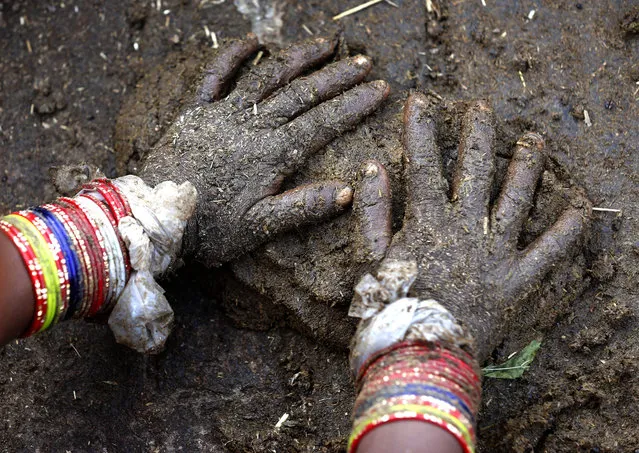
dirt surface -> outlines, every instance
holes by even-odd
[[[495,356],[502,359],[534,338],[543,337],[543,345],[530,371],[517,381],[486,380],[479,429],[481,451],[633,452],[639,448],[639,345],[637,281],[638,268],[639,80],[638,1],[610,0],[591,2],[485,0],[433,1],[433,12],[427,12],[424,3],[395,0],[398,7],[383,3],[341,21],[346,44],[342,51],[372,55],[376,66],[370,77],[389,80],[394,92],[379,115],[327,147],[290,186],[330,175],[353,181],[359,158],[375,157],[389,167],[394,192],[401,201],[398,112],[409,88],[419,88],[444,101],[489,98],[496,112],[498,155],[508,157],[517,138],[527,129],[544,133],[552,172],[546,174],[526,241],[532,239],[557,213],[573,181],[584,187],[595,206],[620,209],[623,213],[595,212],[590,244],[574,266],[557,271],[587,284],[580,296],[565,298],[552,310],[532,307]],[[145,359],[116,345],[106,327],[76,322],[0,350],[0,451],[339,451],[344,448],[353,394],[344,351],[284,327],[317,334],[275,303],[283,286],[259,287],[254,276],[242,278],[251,260],[281,275],[272,280],[289,284],[293,300],[308,298],[343,314],[356,275],[344,275],[344,269],[312,257],[349,252],[348,214],[328,225],[284,237],[230,268],[212,272],[190,264],[166,286],[179,324],[164,354]],[[0,11],[0,179],[0,211],[4,212],[55,196],[47,177],[49,166],[84,161],[100,166],[107,175],[137,170],[141,158],[171,120],[187,92],[211,46],[204,24],[221,39],[246,34],[251,26],[228,0],[221,2],[105,2],[3,2]],[[344,2],[332,1],[282,2],[283,40],[289,42],[335,28],[330,18],[345,8]],[[444,136],[452,162],[457,136]],[[557,279],[556,291],[574,288],[568,280]],[[280,429],[273,428],[284,413],[291,414]],[[456,114],[453,109],[448,130],[455,131]],[[141,98],[152,105],[140,110]]]

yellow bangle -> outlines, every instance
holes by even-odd
[[[384,408],[384,414],[379,413],[359,422],[354,428],[348,442],[347,452],[353,453],[355,451],[353,447],[357,446],[362,437],[376,427],[392,421],[403,420],[418,420],[439,426],[447,431],[456,438],[464,450],[471,453],[475,453],[473,437],[466,426],[458,419],[453,415],[445,411],[432,406],[426,406],[414,404],[400,404]]]
[[[48,245],[47,241],[31,222],[23,217],[13,214],[4,217],[4,220],[12,224],[21,231],[34,251],[42,269],[47,291],[47,311],[44,323],[39,331],[40,333],[50,327],[57,313],[61,298],[60,284],[54,256]]]

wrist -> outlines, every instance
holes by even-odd
[[[412,341],[399,343],[377,355],[364,369],[357,380],[358,394],[354,409],[354,423],[348,449],[349,453],[355,453],[363,439],[380,427],[394,423],[407,421],[424,422],[442,429],[455,439],[461,450],[466,453],[474,452],[475,438],[475,417],[479,406],[481,387],[479,369],[473,357],[460,348],[444,347],[440,344],[430,344]]]
[[[475,418],[480,404],[481,388],[480,370],[474,354],[474,339],[446,308],[434,300],[421,300],[407,296],[417,274],[417,264],[413,261],[389,261],[383,263],[376,277],[365,275],[355,289],[357,295],[353,300],[348,314],[362,318],[353,342],[350,359],[358,391],[354,412],[354,426],[349,442],[348,453],[355,453],[365,437],[382,427],[399,423],[420,422],[441,429],[436,438],[446,438],[445,434],[456,441],[458,451],[469,453],[475,452]],[[441,450],[453,453],[454,449]]]
[[[394,451],[417,453],[462,453],[462,449],[456,439],[446,431],[434,425],[417,421],[403,420],[379,426],[361,439],[358,449],[358,453],[386,453]]]
[[[169,181],[151,189],[138,178],[129,176],[112,180],[101,178],[91,181],[73,198],[61,197],[53,203],[16,212],[0,218],[0,281],[5,283],[0,292],[0,345],[18,336],[25,337],[44,331],[65,320],[76,318],[108,319],[116,340],[141,352],[156,352],[162,348],[172,327],[173,312],[154,278],[167,270],[180,250],[183,230],[195,207],[196,191],[188,182],[179,186]]]

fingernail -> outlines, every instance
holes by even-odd
[[[527,132],[517,141],[517,145],[529,148],[536,148],[541,151],[545,146],[545,142],[543,138],[540,134],[533,132]]]
[[[364,175],[368,177],[374,177],[378,175],[378,167],[376,164],[372,163],[366,163],[365,166],[364,171]]]
[[[366,67],[371,67],[372,65],[372,61],[369,57],[362,55],[357,55],[353,60],[356,65]]]
[[[380,90],[383,90],[383,97],[386,98],[390,93],[390,86],[386,81],[382,80],[379,80],[371,82],[371,85]]]
[[[332,38],[320,37],[315,40],[315,45],[320,47],[322,52],[330,52],[328,53],[334,52],[338,44],[338,40],[336,38]]]
[[[421,106],[426,104],[426,102],[423,95],[422,94],[417,92],[414,92],[409,95],[408,101],[412,104],[416,104]]]
[[[353,190],[349,187],[345,187],[345,188],[339,191],[336,197],[335,201],[337,205],[341,207],[345,207],[349,205],[352,201],[353,195]]]

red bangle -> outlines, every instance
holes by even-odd
[[[115,184],[111,180],[104,178],[96,180],[98,181],[97,185],[104,188],[109,193],[113,195],[112,200],[114,207],[120,211],[121,215],[117,220],[116,232],[122,249],[125,262],[126,276],[127,282],[131,272],[131,265],[128,250],[119,232],[119,223],[123,217],[131,217],[133,216],[131,208],[126,198]]]
[[[428,370],[433,372],[433,374],[441,375],[443,374],[447,375],[447,378],[458,385],[462,387],[473,387],[477,381],[462,372],[456,368],[448,365],[440,359],[436,359],[429,363],[428,364]]]
[[[398,349],[413,348],[418,348],[424,350],[424,352],[437,353],[440,355],[444,355],[447,351],[439,345],[426,345],[422,342],[418,341],[404,341],[395,344],[378,352],[366,361],[357,372],[357,375],[355,380],[357,389],[358,390],[362,380],[365,377],[367,370],[378,362],[384,359],[386,355]],[[470,362],[474,360],[471,354],[459,349],[458,354]],[[449,354],[447,357],[451,357]]]
[[[476,372],[470,367],[462,361],[442,351],[438,357],[434,358],[429,358],[425,363],[429,372],[440,375],[444,372],[450,378],[454,378],[454,382],[462,386],[476,386],[478,381],[476,377]],[[395,370],[396,374],[400,371],[410,374],[414,371],[410,368],[406,370],[400,368]],[[417,349],[409,349],[409,353],[414,354]],[[401,353],[396,356],[400,357],[406,354],[405,350],[402,350],[403,354]]]
[[[104,178],[100,178],[96,181],[99,181],[110,187],[119,198],[124,206],[124,210],[127,216],[133,216],[132,211],[129,203],[127,198],[123,195],[121,191],[110,179]]]
[[[28,271],[34,293],[35,305],[34,315],[29,328],[19,337],[24,338],[34,334],[40,330],[44,324],[47,310],[47,294],[46,285],[41,267],[35,253],[22,233],[14,226],[6,221],[0,220],[0,228],[15,245]]]
[[[431,375],[429,377],[434,384],[457,395],[469,407],[473,406],[473,402],[471,397],[466,395],[467,389],[455,382],[451,381],[445,377],[438,375]],[[389,382],[397,381],[401,381],[403,377],[401,372],[395,372],[395,373],[383,376],[377,379],[371,380],[367,380],[367,385],[371,388],[373,393],[379,388],[388,385]]]
[[[80,262],[80,271],[82,274],[82,292],[80,305],[75,312],[74,317],[82,317],[82,312],[93,293],[93,280],[91,258],[89,254],[88,247],[83,237],[76,224],[71,218],[62,206],[55,204],[47,204],[42,207],[46,209],[58,218],[63,225],[72,243],[73,248]]]
[[[97,259],[98,276],[99,274],[97,295],[92,304],[88,316],[91,317],[98,313],[105,300],[111,285],[108,263],[109,256],[106,248],[105,241],[99,228],[95,223],[93,219],[75,199],[65,199],[63,200],[73,205],[81,218],[85,221],[94,243],[97,248],[95,255]]]
[[[407,341],[392,346],[370,360],[360,368],[358,384],[359,390],[353,411],[354,425],[347,452],[354,453],[363,437],[378,426],[402,420],[418,420],[439,426],[454,436],[465,452],[473,452],[476,436],[474,422],[479,405],[481,389],[478,364],[459,347],[419,341]]]
[[[107,270],[110,283],[105,294],[101,307],[97,313],[106,312],[109,306],[115,301],[116,291],[118,287],[119,279],[124,276],[121,275],[122,269],[116,265],[117,252],[111,248],[115,246],[102,234],[106,232],[100,231],[103,237],[105,248],[107,255],[108,268]],[[89,193],[82,193],[75,198],[78,199],[82,198],[97,206],[103,214],[107,217],[109,224],[113,227],[114,222],[109,211],[103,202],[97,197]],[[91,212],[86,212],[87,216],[91,216]],[[92,216],[94,222],[95,220]],[[96,225],[98,229],[100,228]]]
[[[104,197],[106,203],[90,192],[80,194],[83,196],[90,197],[103,211],[106,215],[114,229],[124,261],[125,271],[125,278],[128,282],[131,268],[130,265],[130,261],[127,248],[121,235],[120,235],[118,227],[121,219],[126,216],[123,209],[115,206],[120,203],[108,188],[108,186],[96,183],[90,183],[83,186],[90,190],[94,190]],[[110,209],[105,209],[106,207]]]
[[[114,192],[112,186],[106,184],[104,179],[98,179],[83,185],[83,188],[92,191],[97,191],[104,199],[108,207],[112,211],[117,223],[124,217],[127,216],[125,208],[118,194]]]
[[[55,263],[57,271],[60,289],[60,302],[56,315],[53,320],[52,325],[56,324],[59,320],[63,318],[69,305],[69,273],[63,253],[57,238],[42,220],[41,218],[31,211],[20,211],[15,213],[29,221],[40,233],[44,238],[55,259]]]
[[[83,314],[84,317],[94,315],[99,309],[102,304],[104,298],[105,286],[108,282],[105,271],[106,261],[106,252],[103,241],[98,236],[99,232],[86,214],[80,207],[75,200],[65,197],[61,197],[57,201],[67,208],[67,213],[73,218],[75,218],[75,222],[79,229],[83,232],[85,239],[88,243],[87,249],[92,259],[94,282],[94,292],[91,299],[91,302]]]
[[[85,259],[86,274],[88,278],[86,294],[78,314],[80,318],[85,317],[88,313],[97,294],[100,276],[97,267],[97,260],[95,247],[90,240],[90,232],[86,231],[87,227],[83,222],[76,210],[72,205],[65,203],[61,203],[58,199],[57,204],[60,211],[70,219],[70,224],[76,229],[78,240],[78,245],[81,249]]]

